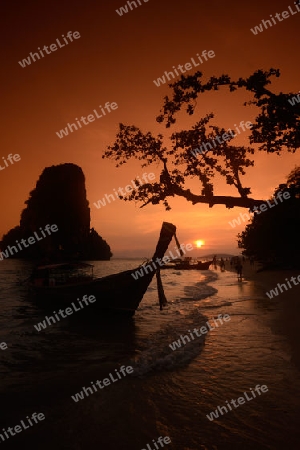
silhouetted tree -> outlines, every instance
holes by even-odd
[[[253,257],[258,260],[275,262],[280,263],[287,263],[292,266],[300,266],[300,240],[299,236],[300,224],[300,167],[296,167],[289,175],[286,184],[281,184],[274,192],[273,198],[276,198],[278,193],[289,192],[291,197],[281,202],[278,199],[278,205],[274,206],[259,214],[254,213],[250,224],[246,226],[245,230],[238,235],[238,246],[243,249],[243,254],[249,257]]]
[[[252,208],[261,204],[264,200],[248,198],[251,193],[250,187],[242,186],[241,178],[245,173],[246,168],[255,164],[250,158],[254,153],[254,148],[229,145],[233,136],[197,157],[192,154],[192,150],[199,147],[199,143],[208,141],[224,134],[228,130],[215,126],[209,126],[213,131],[207,132],[207,124],[215,116],[211,113],[200,119],[191,129],[173,133],[170,137],[171,147],[164,146],[162,134],[154,137],[151,132],[143,133],[138,127],[119,124],[119,131],[113,145],[109,146],[102,157],[114,160],[117,168],[132,159],[140,160],[142,168],[152,164],[161,165],[160,181],[140,185],[127,196],[125,200],[141,202],[143,207],[149,204],[163,203],[166,209],[171,209],[167,198],[177,196],[182,197],[193,204],[206,203],[211,207],[216,204],[224,204],[228,209],[235,206]],[[271,69],[266,72],[259,70],[246,79],[232,80],[227,74],[220,77],[211,77],[206,83],[202,82],[202,73],[198,72],[190,76],[181,76],[180,80],[168,85],[172,88],[172,98],[165,97],[161,113],[156,120],[168,128],[176,122],[176,113],[185,108],[185,112],[190,115],[194,114],[198,96],[206,91],[217,91],[223,86],[228,87],[230,92],[243,88],[253,95],[253,99],[243,105],[254,105],[260,110],[251,130],[250,143],[261,143],[259,150],[279,154],[284,149],[293,153],[300,145],[300,104],[291,105],[288,101],[294,94],[275,94],[266,88],[272,76],[280,77],[279,70]],[[227,183],[237,189],[238,197],[215,195],[212,179],[216,174],[223,176]],[[197,178],[200,182],[201,191],[194,193],[184,187],[189,179]]]

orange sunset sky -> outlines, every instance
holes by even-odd
[[[230,94],[226,88],[199,96],[195,116],[179,115],[176,125],[168,129],[155,121],[163,102],[163,97],[171,92],[167,85],[156,87],[153,81],[174,65],[185,64],[204,50],[213,50],[216,56],[190,72],[201,70],[206,77],[228,74],[234,78],[245,77],[260,69],[280,68],[281,78],[274,78],[270,90],[297,93],[300,88],[298,46],[300,13],[294,15],[255,36],[250,30],[272,14],[280,13],[295,3],[290,0],[240,2],[236,1],[150,0],[120,17],[115,10],[126,4],[125,0],[93,1],[68,1],[22,2],[13,0],[2,6],[1,25],[4,37],[1,41],[1,92],[2,123],[0,161],[10,153],[20,155],[21,160],[0,171],[0,196],[1,214],[0,237],[18,223],[24,204],[43,169],[48,166],[69,162],[79,165],[85,174],[87,194],[91,212],[91,224],[110,245],[114,256],[150,256],[154,249],[162,221],[168,221],[176,224],[179,241],[189,243],[201,238],[206,244],[194,254],[198,256],[213,252],[237,252],[236,234],[244,229],[245,224],[233,229],[228,222],[247,210],[238,208],[228,210],[223,206],[194,205],[176,197],[168,200],[173,210],[166,212],[162,205],[141,208],[133,203],[117,200],[99,209],[92,204],[119,187],[125,187],[136,176],[152,172],[159,177],[160,167],[154,166],[143,168],[134,160],[117,169],[113,161],[101,159],[105,148],[114,142],[119,122],[140,127],[145,132],[162,133],[166,138],[176,130],[186,129],[210,111],[215,113],[214,124],[227,129],[242,121],[254,121],[258,109],[243,106],[243,102],[250,99],[243,90]],[[251,187],[253,198],[268,198],[300,160],[298,155],[285,152],[280,156],[256,152],[254,165],[243,179],[244,185]],[[55,133],[79,117],[87,116],[107,102],[116,102],[119,108],[61,139]],[[80,38],[23,68],[18,63],[40,48],[53,44],[69,31],[79,31]],[[221,180],[216,179],[215,195],[237,195],[236,191]],[[249,145],[247,131],[232,140],[232,145]],[[200,193],[201,186],[196,180],[185,185],[195,193]]]

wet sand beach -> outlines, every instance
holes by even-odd
[[[288,337],[292,351],[292,360],[300,372],[300,339],[299,328],[300,306],[300,282],[297,287],[291,283],[292,287],[287,290],[283,288],[283,292],[271,299],[265,294],[265,300],[266,304],[276,304],[278,313],[274,325],[274,332],[284,334]],[[300,270],[267,270],[259,271],[261,267],[258,263],[254,263],[254,267],[250,265],[249,261],[243,262],[243,275],[246,280],[250,280],[254,282],[256,286],[263,290],[265,293],[275,289],[278,283],[282,284],[293,277],[297,278],[300,274]],[[234,266],[230,266],[229,262],[226,262],[226,270],[235,272]]]

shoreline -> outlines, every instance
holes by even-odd
[[[267,270],[257,273],[257,270],[260,268],[258,263],[254,263],[254,266],[250,266],[249,260],[243,263],[243,278],[247,281],[253,281],[263,292],[266,304],[270,302],[276,302],[277,306],[277,314],[274,322],[272,326],[272,331],[276,334],[284,334],[290,343],[292,356],[291,361],[300,372],[300,339],[298,319],[300,312],[300,304],[299,300],[300,288],[300,284],[289,289],[270,299],[267,297],[266,293],[277,286],[277,283],[286,283],[286,278],[290,279],[292,276],[297,277],[300,273],[300,269],[277,270]],[[224,270],[235,272],[234,266],[230,266],[228,261]]]

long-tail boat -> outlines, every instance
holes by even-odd
[[[163,292],[160,278],[159,277],[159,268],[153,263],[152,270],[148,273],[144,272],[142,276],[132,276],[143,266],[130,270],[125,271],[100,278],[94,278],[93,273],[86,273],[91,270],[93,266],[85,263],[69,263],[64,263],[39,266],[34,270],[30,278],[29,285],[35,294],[36,300],[41,306],[60,307],[67,307],[79,297],[86,296],[93,296],[97,299],[86,310],[97,312],[118,312],[133,315],[138,307],[147,289],[155,274],[158,278],[158,285],[161,308],[166,301]],[[176,227],[172,223],[163,222],[160,234],[156,248],[152,258],[148,264],[157,259],[162,259],[176,231]]]
[[[166,264],[166,265],[161,268],[163,269],[186,270],[208,270],[210,265],[212,264],[212,259],[211,261],[207,261],[201,262],[202,261],[192,262],[192,257],[186,257],[182,259],[178,259],[174,260],[174,262],[170,264]]]

